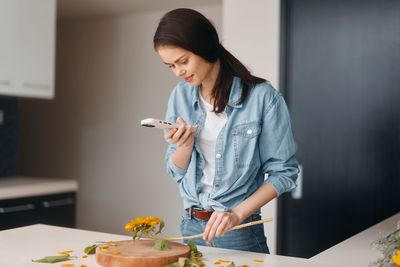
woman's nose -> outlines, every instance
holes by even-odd
[[[180,68],[176,68],[175,71],[175,75],[178,77],[180,77],[184,75],[185,74],[185,70]]]

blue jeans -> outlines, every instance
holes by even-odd
[[[195,244],[203,246],[209,246],[222,248],[239,250],[270,254],[267,244],[264,232],[263,224],[259,224],[257,225],[251,226],[237,230],[226,232],[223,237],[215,237],[210,244],[206,244],[202,238],[194,239]],[[199,234],[203,232],[208,221],[201,220],[191,216],[188,212],[184,211],[182,218],[180,227],[181,229],[181,234],[184,236]],[[242,223],[260,220],[261,216],[257,214],[253,214]]]

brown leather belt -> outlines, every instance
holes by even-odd
[[[208,220],[209,220],[213,212],[212,210],[205,210],[200,208],[192,207],[192,208],[185,209],[190,215],[198,219],[207,221]]]

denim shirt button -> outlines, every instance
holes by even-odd
[[[253,133],[253,132],[250,128],[248,131],[247,129],[247,134],[249,134],[249,135]]]
[[[217,153],[216,156],[217,159],[221,158],[223,156],[221,154]]]

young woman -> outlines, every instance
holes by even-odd
[[[244,65],[240,62],[221,45],[216,30],[210,21],[197,11],[182,8],[173,10],[165,14],[160,21],[154,37],[154,47],[163,61],[181,81],[174,89],[169,99],[166,120],[176,122],[180,128],[167,131],[164,136],[169,144],[166,155],[167,170],[172,179],[178,183],[185,210],[181,221],[181,231],[184,236],[203,233],[203,240],[199,239],[195,243],[202,245],[208,244],[216,247],[269,253],[264,233],[263,224],[227,232],[231,228],[239,224],[261,219],[260,208],[279,195],[294,188],[299,166],[295,158],[296,146],[292,133],[289,114],[282,95],[263,79],[251,75]]]

